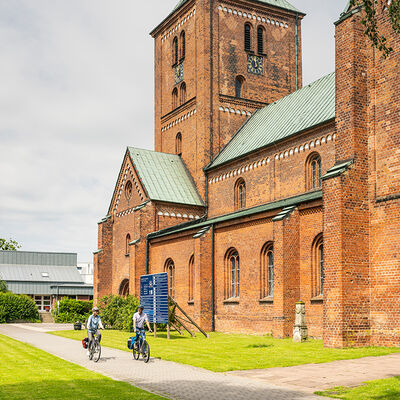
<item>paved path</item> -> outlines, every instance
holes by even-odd
[[[148,364],[138,361],[134,361],[130,353],[110,348],[102,348],[102,357],[98,363],[91,362],[87,358],[85,352],[78,341],[47,334],[37,330],[38,326],[18,324],[11,325],[0,325],[0,333],[33,345],[38,348],[97,372],[115,379],[128,382],[143,389],[160,394],[172,399],[183,400],[308,400],[322,399],[317,396],[290,388],[276,386],[269,382],[265,382],[238,376],[216,373],[194,367],[156,359],[151,359]]]
[[[358,386],[364,382],[370,380],[388,378],[400,375],[400,353],[376,357],[368,357],[351,360],[343,360],[320,364],[309,364],[291,367],[263,369],[258,370],[234,371],[225,374],[232,376],[244,377],[262,382],[271,383],[306,392],[312,393],[318,390],[326,389],[338,386]]]

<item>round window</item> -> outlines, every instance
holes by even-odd
[[[131,181],[128,181],[125,186],[125,195],[128,200],[131,198],[132,194],[132,185]]]

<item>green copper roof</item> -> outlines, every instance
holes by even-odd
[[[285,0],[253,0],[253,1],[266,4],[272,5],[281,8],[300,13],[301,12],[287,1]],[[187,2],[189,0],[180,0],[176,6],[174,8],[172,12],[176,11],[177,10]]]
[[[284,217],[291,213],[297,205],[308,202],[322,199],[322,193],[321,189],[316,191],[308,192],[297,196],[276,201],[262,205],[213,218],[208,220],[203,219],[196,221],[192,221],[158,231],[148,234],[148,239],[165,236],[190,230],[204,228],[204,230],[198,231],[195,236],[199,233],[199,237],[208,230],[210,225],[250,216],[268,211],[282,209],[282,212],[278,212],[278,217],[285,213]]]
[[[324,77],[281,99],[255,112],[239,130],[217,156],[213,162],[205,169],[210,169],[226,163],[232,160],[236,159],[303,131],[311,128],[331,119],[335,118],[335,72]]]
[[[201,206],[205,205],[198,193],[194,183],[181,158],[177,155],[155,152],[153,151],[128,147],[128,151],[143,185],[150,199],[155,200],[183,204]]]

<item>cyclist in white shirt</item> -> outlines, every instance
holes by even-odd
[[[133,316],[133,329],[136,334],[135,339],[134,337],[134,342],[135,344],[139,337],[139,333],[142,329],[144,332],[144,323],[146,322],[149,332],[152,332],[151,328],[149,323],[147,314],[143,312],[144,308],[144,306],[143,305],[139,305],[138,310]]]

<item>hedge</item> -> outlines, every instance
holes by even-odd
[[[9,292],[5,293],[0,293],[0,323],[6,323],[18,320],[33,322],[40,320],[38,310],[35,303],[33,299],[26,295],[20,295]]]
[[[139,305],[139,299],[133,296],[122,297],[115,295],[110,295],[101,298],[98,305],[102,321],[105,327],[113,329],[131,331],[132,329],[132,318],[134,313],[136,312]]]
[[[93,305],[93,301],[83,301],[67,298],[61,299],[53,312],[55,321],[57,323],[73,323],[77,321],[85,322],[90,315]]]

